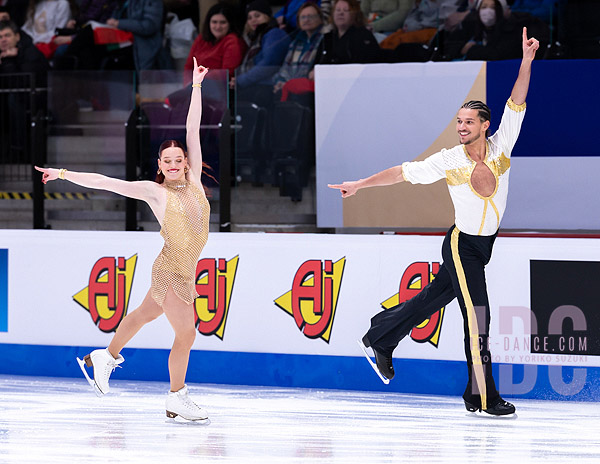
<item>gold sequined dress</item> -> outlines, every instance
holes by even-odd
[[[163,185],[167,193],[167,201],[165,214],[160,232],[165,242],[163,248],[153,264],[151,294],[156,303],[162,306],[169,286],[171,286],[178,297],[186,303],[192,304],[198,295],[195,288],[196,267],[202,250],[208,240],[210,206],[203,189],[194,183],[187,180],[180,181],[165,181]]]

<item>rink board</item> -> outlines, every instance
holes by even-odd
[[[356,344],[376,312],[411,297],[438,271],[442,236],[403,236],[227,234],[214,233],[210,238],[198,267],[196,310],[199,334],[193,347],[188,380],[196,382],[461,394],[466,381],[463,344],[462,318],[456,301],[449,304],[440,317],[432,317],[402,341],[394,353],[398,377],[385,387],[371,370]],[[8,291],[7,305],[0,304],[0,319],[4,310],[7,324],[0,332],[1,374],[80,376],[74,357],[108,344],[120,319],[142,301],[149,287],[152,263],[163,243],[157,232],[0,231],[0,248],[7,256],[0,274]],[[598,274],[594,270],[600,263],[600,239],[518,238],[499,237],[486,272],[491,305],[491,347],[498,386],[504,395],[555,399],[600,400],[600,352],[598,338]],[[163,316],[137,333],[123,353],[128,362],[114,374],[116,378],[166,380],[168,351],[174,336]],[[547,306],[555,298],[558,309]]]

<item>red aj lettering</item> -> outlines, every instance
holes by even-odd
[[[334,263],[332,260],[307,260],[299,267],[294,276],[291,290],[276,299],[274,303],[293,317],[296,325],[305,336],[312,339],[321,338],[327,342],[329,342],[334,317],[338,299],[345,262],[345,257]]]
[[[229,261],[222,259],[206,258],[199,261],[196,270],[196,290],[199,295],[195,302],[196,316],[196,325],[199,332],[208,336],[213,334],[222,339],[223,335],[239,258],[238,256]]]
[[[431,263],[425,262],[414,262],[407,267],[402,276],[399,287],[399,292],[382,303],[382,306],[386,309],[396,306],[412,298],[425,288],[435,277],[439,271],[440,263],[436,262]],[[410,336],[415,342],[422,343],[428,342],[437,347],[445,308],[441,308],[436,313],[412,329]]]
[[[103,332],[114,332],[127,313],[128,304],[137,260],[137,254],[128,259],[121,257],[105,257],[98,259],[93,266],[89,277],[88,286],[73,296],[74,300],[88,311],[95,325]]]
[[[431,263],[431,267],[428,262],[418,262],[410,265],[402,276],[399,292],[400,301],[403,302],[408,300],[417,294],[433,280],[439,271],[440,263],[436,262]],[[437,347],[443,314],[444,307],[435,313],[427,320],[412,329],[410,336],[414,341],[421,343],[429,342]],[[409,285],[420,275],[421,284],[419,289],[414,289]]]

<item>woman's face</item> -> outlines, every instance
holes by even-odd
[[[494,26],[497,20],[496,15],[496,5],[494,0],[483,0],[480,7],[479,12],[479,16],[481,21],[486,28],[490,28]]]
[[[254,31],[259,25],[267,23],[269,21],[270,17],[264,13],[256,10],[248,11],[247,22],[248,26]]]
[[[322,21],[317,11],[314,7],[310,6],[300,11],[298,19],[299,19],[299,28],[306,32],[311,32],[315,30],[322,25]]]
[[[158,161],[158,166],[164,175],[166,180],[171,181],[181,180],[185,178],[185,170],[187,166],[187,160],[182,149],[178,147],[168,147],[163,150]]]
[[[346,29],[352,25],[354,21],[354,14],[355,13],[351,12],[349,4],[343,0],[339,0],[335,5],[333,13],[333,21],[336,27]]]
[[[230,25],[227,19],[223,14],[217,13],[210,18],[210,31],[217,41],[221,39],[227,35],[230,31]]]

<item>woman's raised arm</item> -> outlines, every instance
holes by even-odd
[[[193,58],[194,66],[192,72],[192,94],[186,122],[186,141],[188,153],[188,164],[197,184],[201,184],[202,160],[202,154],[200,140],[200,129],[202,110],[202,104],[201,83],[209,69],[198,65],[195,57]]]

